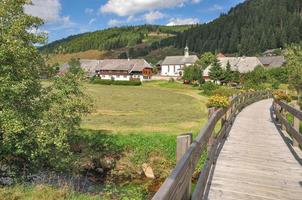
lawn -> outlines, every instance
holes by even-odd
[[[84,119],[82,124],[82,128],[87,129],[100,130],[104,130],[108,132],[121,134],[136,133],[154,133],[171,134],[175,135],[190,132],[197,132],[205,121],[206,113],[205,100],[207,99],[197,95],[198,91],[190,87],[184,87],[180,84],[176,83],[169,84],[161,82],[151,82],[139,87],[111,86],[95,85],[86,84],[87,93],[94,99],[94,108],[93,113]]]

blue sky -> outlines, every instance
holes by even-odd
[[[48,33],[49,42],[75,34],[102,29],[118,26],[146,24],[175,25],[187,24],[202,23],[208,22],[218,17],[221,13],[225,13],[232,7],[245,0],[32,0],[34,6],[25,6],[25,11],[29,14],[42,18],[45,22],[41,30]]]

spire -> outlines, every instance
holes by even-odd
[[[189,49],[187,43],[185,49],[184,53],[185,57],[188,57],[189,55]]]

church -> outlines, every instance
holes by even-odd
[[[189,52],[189,48],[186,46],[184,53],[184,56],[167,56],[164,60],[161,65],[161,76],[176,77],[181,77],[183,74],[184,67],[192,65],[198,60],[198,57],[195,55],[190,55]]]

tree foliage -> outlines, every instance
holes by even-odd
[[[66,75],[61,77],[55,77],[53,82],[47,86],[43,88],[40,78],[46,68],[42,57],[34,44],[43,42],[45,38],[43,34],[34,34],[34,30],[38,28],[43,22],[39,19],[25,14],[22,7],[30,1],[24,0],[18,0],[14,1],[6,0],[0,1],[0,112],[0,161],[15,164],[19,164],[25,167],[43,165],[53,167],[68,157],[69,149],[67,142],[67,134],[71,133],[79,124],[82,115],[89,111],[89,102],[86,96],[82,91],[81,83],[84,73],[76,67],[72,67]]]
[[[249,0],[251,1],[246,1],[231,9],[227,14],[223,14],[217,19],[210,23],[198,25],[184,32],[179,34],[175,40],[176,46],[179,48],[184,48],[187,44],[192,51],[200,53],[209,51],[213,52],[238,53],[241,55],[253,55],[265,51],[266,49],[285,48],[287,43],[300,42],[302,38],[302,20],[301,16],[302,4],[300,0]]]
[[[214,81],[216,84],[217,82],[222,80],[224,75],[224,72],[219,61],[216,58],[215,60],[212,64],[209,71],[209,75],[210,79]]]
[[[300,97],[302,93],[302,49],[301,45],[292,45],[288,47],[286,52],[287,64],[288,69],[289,73],[289,82],[291,85],[291,86],[295,88],[299,95]]]

